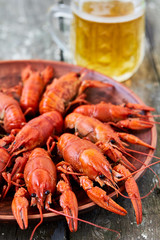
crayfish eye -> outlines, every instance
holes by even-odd
[[[79,77],[82,75],[79,73],[76,74],[78,78]]]
[[[128,117],[131,118],[133,117],[133,114],[129,114]]]
[[[113,139],[112,139],[109,141],[113,144],[115,144],[116,141]]]
[[[33,193],[32,192],[31,197],[36,197],[36,195],[37,194]]]
[[[45,195],[48,195],[50,192],[48,189],[45,193]]]
[[[104,176],[106,175],[103,174],[99,175],[100,180],[101,179],[104,179],[106,177]]]
[[[21,150],[25,147],[22,145],[20,147],[19,145],[19,150]]]

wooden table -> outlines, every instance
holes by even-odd
[[[49,31],[49,27],[46,16],[48,8],[55,2],[52,0],[6,0],[0,0],[0,60],[19,59],[41,59],[60,60],[61,52],[52,40]],[[159,23],[160,9],[160,0],[147,1],[146,26],[146,50],[144,60],[137,73],[129,80],[123,84],[134,91],[145,103],[156,108],[158,114],[160,111],[160,89],[159,85],[160,79],[160,27]],[[129,213],[124,217],[119,216],[97,207],[92,211],[82,215],[79,217],[103,226],[109,227],[118,231],[121,233],[121,239],[126,240],[134,240],[138,239],[143,240],[156,240],[160,239],[160,229],[159,225],[160,219],[160,189],[156,188],[150,196],[142,200],[143,208],[143,221],[141,225],[137,227],[133,210],[130,201],[118,196],[117,203],[123,206]],[[115,239],[115,234],[95,228],[83,223],[79,223],[79,227],[77,233],[70,233],[67,227],[65,220],[60,221],[44,222],[37,230],[33,239],[60,240],[74,240],[78,239],[97,240],[108,240]],[[0,240],[28,240],[35,224],[29,224],[29,229],[21,231],[16,223],[0,223]],[[142,196],[149,192],[154,184],[155,178],[151,171],[147,171],[143,177],[139,180],[138,185]],[[157,149],[155,155],[160,156],[159,144],[160,128],[157,124],[158,138]],[[160,175],[159,164],[153,167],[156,173]]]

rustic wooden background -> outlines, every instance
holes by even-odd
[[[52,40],[49,31],[49,26],[47,18],[47,13],[52,4],[59,1],[49,0],[0,0],[0,60],[19,59],[40,59],[61,60],[63,56],[61,51]],[[129,80],[123,83],[128,87],[134,91],[145,103],[156,108],[158,115],[160,112],[160,89],[159,85],[160,81],[160,26],[159,22],[160,10],[160,0],[147,0],[146,17],[146,49],[144,61],[136,74]],[[143,208],[143,223],[139,226],[136,225],[135,218],[130,201],[119,196],[117,202],[125,208],[128,212],[127,216],[121,217],[97,207],[92,211],[82,215],[81,218],[94,222],[97,224],[114,229],[120,232],[122,240],[134,240],[139,239],[156,240],[160,239],[160,188],[157,187],[150,196],[142,200]],[[64,220],[53,222],[44,222],[37,230],[33,239],[60,240],[77,240],[75,239],[88,240],[110,240],[115,239],[115,234],[91,227],[83,223],[79,223],[79,230],[75,233],[70,233]],[[25,240],[29,238],[35,224],[29,224],[29,228],[24,231],[20,230],[16,223],[10,224],[4,223],[0,223],[0,240]],[[157,178],[148,170],[143,177],[138,181],[139,188],[142,196],[149,192]],[[159,144],[160,128],[157,124],[158,139],[156,155],[160,156]],[[159,164],[152,168],[160,175],[160,171]]]

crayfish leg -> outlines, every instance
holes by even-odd
[[[131,171],[132,171],[136,170],[135,166],[127,160],[127,158],[117,149],[108,144],[108,147],[103,148],[104,155],[105,153],[112,161],[116,162],[120,162],[125,166]]]
[[[8,144],[9,144],[13,142],[15,138],[14,134],[11,133],[11,134],[7,136],[7,135],[0,139],[0,147],[3,147],[7,145]]]

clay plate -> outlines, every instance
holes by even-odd
[[[34,68],[38,70],[43,70],[46,66],[50,65],[54,68],[55,72],[55,77],[58,77],[62,75],[71,71],[79,72],[83,69],[77,66],[61,62],[48,61],[40,60],[22,60],[18,61],[4,61],[0,62],[0,87],[3,88],[3,87],[8,88],[14,86],[19,83],[21,70],[29,64]],[[93,103],[96,103],[102,101],[109,101],[115,104],[119,104],[127,102],[144,104],[131,90],[130,90],[121,84],[108,77],[94,71],[89,70],[85,70],[86,74],[84,79],[89,79],[103,81],[109,83],[111,83],[114,87],[98,89],[96,88],[91,88],[86,91],[87,99]],[[12,214],[11,208],[11,204],[12,196],[8,195],[4,200],[0,202],[0,221],[11,221],[15,220]],[[78,189],[78,191],[76,186],[75,189],[79,204],[79,212],[87,211],[96,205],[91,201],[88,198],[82,189]],[[156,142],[157,138],[156,129],[155,124],[151,129],[143,131],[135,134],[146,142],[150,144],[154,147],[156,147]],[[39,219],[39,214],[36,208],[29,208],[29,219]],[[136,157],[145,164],[148,165],[151,161],[152,157],[148,156],[138,155],[137,153]],[[44,212],[44,219],[58,219],[59,215],[52,213]],[[133,147],[139,151],[142,151],[153,156],[153,150],[150,150],[144,147]],[[138,168],[136,169],[143,168],[143,165],[139,163],[135,160],[131,159],[132,163]],[[144,170],[135,174],[135,179],[137,180],[143,175],[144,171]],[[112,192],[109,196],[116,197],[116,193]],[[57,205],[57,207],[53,206],[56,210],[61,210]]]

